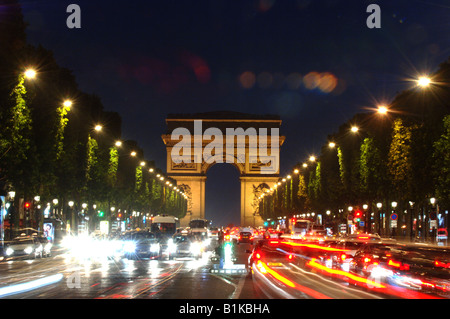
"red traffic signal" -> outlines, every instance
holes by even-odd
[[[355,218],[361,218],[362,216],[362,212],[360,210],[356,210],[355,213]]]
[[[24,208],[28,209],[29,207],[30,209],[30,203],[29,202],[25,202],[24,204]]]

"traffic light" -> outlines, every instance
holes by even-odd
[[[355,213],[355,219],[356,217],[357,221],[361,221],[360,220],[362,216],[362,211],[358,210],[356,210]]]
[[[25,202],[24,204],[24,208],[27,209],[31,208],[30,207],[30,203],[29,202]]]
[[[98,217],[104,217],[104,212],[102,211],[98,211]]]

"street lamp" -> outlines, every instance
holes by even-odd
[[[138,154],[134,151],[133,151],[129,154],[134,157]]]
[[[376,205],[378,209],[378,227],[377,231],[380,236],[381,236],[381,213],[382,203],[380,202],[379,201]]]
[[[422,88],[424,88],[429,87],[431,83],[431,79],[429,77],[425,76],[420,76],[422,77],[419,77],[417,81],[417,85]]]
[[[316,161],[316,157],[314,156],[310,156],[309,159],[309,161],[314,162]]]
[[[63,102],[63,106],[69,111],[72,105],[73,104],[71,100],[66,100]]]
[[[328,144],[329,148],[335,148],[336,144],[337,143],[331,142]]]
[[[25,78],[30,79],[34,79],[36,76],[36,71],[33,69],[28,69],[24,72]]]
[[[119,140],[115,142],[115,146],[117,147],[120,147],[122,145],[122,141]]]
[[[352,126],[351,128],[351,132],[355,133],[359,131],[359,128],[356,126]]]
[[[388,112],[388,108],[385,106],[379,106],[377,110],[378,114],[382,115],[386,115]]]
[[[96,132],[97,131],[98,132],[102,130],[102,125],[97,124],[94,128]]]

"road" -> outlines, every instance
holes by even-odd
[[[251,279],[242,273],[224,274],[212,273],[213,265],[208,253],[201,259],[197,260],[190,258],[178,258],[174,260],[155,260],[143,259],[139,260],[117,259],[89,260],[84,261],[74,260],[64,253],[60,253],[48,258],[39,258],[31,260],[13,260],[0,263],[0,272],[2,279],[0,289],[0,297],[4,298],[73,299],[81,298],[94,299],[135,299],[144,298],[167,299],[252,299],[265,297],[257,295],[253,289]],[[247,259],[246,249],[250,249],[250,244],[237,245],[239,251],[237,263],[245,263]],[[21,291],[25,282],[33,286],[29,291]]]
[[[152,260],[148,259],[130,260],[124,258],[82,261],[73,259],[62,250],[47,258],[39,258],[32,260],[17,260],[0,262],[1,281],[0,288],[0,297],[8,299],[190,299],[263,299],[271,298],[280,299],[360,299],[410,298],[415,299],[436,298],[436,296],[397,287],[379,286],[374,282],[351,275],[335,277],[330,270],[311,260],[307,263],[287,254],[281,254],[276,258],[263,259],[251,273],[231,273],[213,272],[215,267],[208,254],[198,260],[190,258],[178,258],[174,260]],[[235,245],[237,259],[234,263],[247,266],[248,252],[253,247],[249,244]]]

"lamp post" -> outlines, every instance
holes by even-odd
[[[396,208],[398,203],[394,201],[391,204],[393,210],[391,216],[391,221],[392,233],[392,237],[395,238],[396,236],[396,231],[397,227],[398,219],[396,212]]]
[[[381,236],[381,212],[382,204],[383,203],[379,202],[376,204],[378,211],[378,219],[377,217],[378,223],[377,231],[380,236]]]
[[[370,224],[371,220],[370,214],[368,212],[368,205],[366,204],[364,204],[363,207],[365,218],[364,217],[365,222],[364,229],[365,233],[369,233],[371,232],[371,228]]]
[[[56,218],[57,216],[57,210],[56,206],[57,206],[59,201],[57,201],[59,200],[55,198],[55,200],[54,198],[52,202],[53,204],[53,217]]]
[[[432,198],[430,198],[431,209],[430,216],[430,220],[431,236],[431,240],[433,244],[436,243],[437,227],[437,209],[436,200],[433,196]]]
[[[73,209],[74,205],[74,201],[70,201],[69,200],[68,205],[70,209],[70,231],[73,233],[77,232],[76,231],[76,214],[75,214]]]

